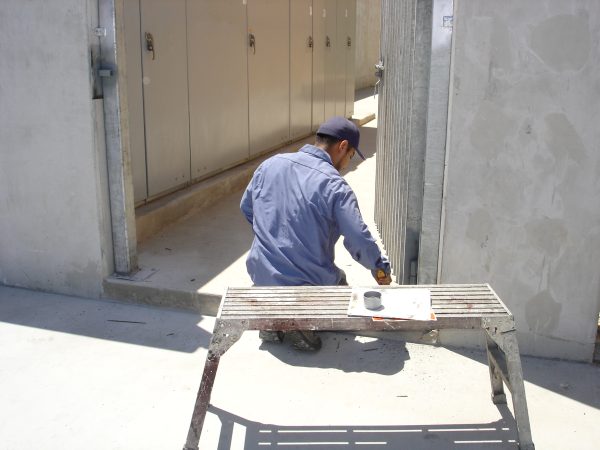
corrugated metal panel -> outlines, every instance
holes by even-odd
[[[410,133],[412,106],[413,66],[415,47],[415,30],[417,6],[417,0],[383,0],[381,9],[382,17],[381,54],[385,69],[380,91],[378,140],[377,145],[377,177],[375,214],[380,233],[398,281],[403,282],[406,278],[404,263],[408,192],[410,144]]]
[[[435,281],[435,270],[439,240],[441,190],[430,187],[442,187],[444,173],[438,169],[443,165],[445,151],[443,123],[446,119],[448,95],[449,47],[451,31],[452,0],[382,0],[381,56],[385,68],[380,88],[377,153],[377,174],[375,216],[383,242],[391,261],[398,283],[411,284]],[[421,264],[427,266],[422,271]]]

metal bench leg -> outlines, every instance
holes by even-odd
[[[494,404],[505,404],[507,403],[503,385],[502,372],[498,361],[494,358],[493,354],[498,351],[498,345],[486,334],[486,345],[490,378],[492,392],[491,397]]]
[[[235,327],[225,321],[217,319],[209,347],[201,382],[198,392],[188,433],[186,443],[183,450],[197,450],[205,417],[209,404],[212,390],[218,367],[220,358],[241,336],[244,330],[239,327]]]
[[[516,335],[516,331],[513,330],[504,334],[502,338],[503,343],[502,347],[506,356],[507,369],[510,382],[512,399],[519,440],[519,446],[520,450],[534,450],[535,447],[533,443],[530,425],[526,398],[519,350]]]
[[[516,424],[517,428],[520,450],[534,450],[529,419],[518,344],[514,327],[509,324],[499,324],[486,327],[487,350],[492,386],[493,398],[499,393],[498,386],[504,380],[511,393]],[[498,374],[501,378],[500,382],[495,378]]]

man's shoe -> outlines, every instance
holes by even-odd
[[[322,342],[319,336],[315,332],[311,331],[303,330],[305,331],[298,330],[290,331],[285,334],[287,340],[289,340],[292,346],[296,349],[302,351],[315,351],[319,350],[322,346]]]
[[[284,338],[284,332],[280,331],[270,331],[260,330],[259,333],[259,338],[264,342],[282,342]]]

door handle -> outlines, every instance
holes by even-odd
[[[249,33],[249,48],[250,46],[253,50],[253,54],[256,54],[256,39],[253,33]]]
[[[331,47],[331,41],[329,37],[330,36],[326,36],[326,47]]]
[[[146,50],[152,52],[152,60],[155,60],[155,52],[153,35],[149,32],[145,32],[145,34]]]
[[[314,37],[310,36],[308,38],[308,46],[309,48],[313,48],[313,38]]]
[[[351,37],[349,35],[347,38],[347,46],[350,47],[351,47],[352,43]]]

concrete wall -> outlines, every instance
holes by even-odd
[[[357,0],[356,37],[356,54],[355,67],[356,73],[356,90],[374,85],[377,80],[373,73],[375,72],[374,65],[379,61],[380,30],[381,0]]]
[[[596,0],[537,0],[533,1],[455,0],[454,44],[449,133],[440,282],[489,282],[516,316],[521,348],[524,353],[580,360],[591,360],[600,303],[600,79],[600,3]]]
[[[102,110],[101,100],[93,101],[90,62],[90,47],[97,39],[91,34],[98,8],[94,0],[4,0],[0,9],[0,152],[0,283],[10,285],[94,297],[100,296],[102,278],[110,271],[111,247],[107,219],[106,165],[104,161],[102,135],[96,131]]]

